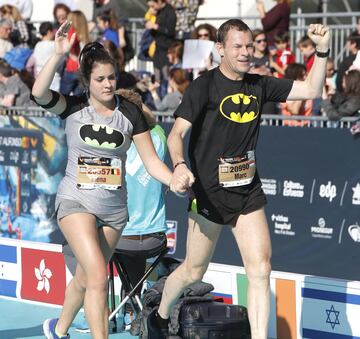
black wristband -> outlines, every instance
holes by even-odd
[[[35,98],[31,93],[30,95],[30,99],[32,100],[40,106],[45,109],[51,108],[55,106],[58,102],[60,98],[60,94],[59,93],[55,91],[50,89],[51,93],[52,93],[52,97],[49,103],[40,105],[41,104],[38,104]]]
[[[182,164],[186,164],[187,163],[183,160],[178,162],[174,165],[173,169],[175,170],[176,167]]]
[[[316,56],[322,58],[327,58],[330,54],[330,47],[327,52],[320,52],[316,50]]]

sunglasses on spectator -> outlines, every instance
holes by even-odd
[[[259,39],[254,41],[257,43],[266,42],[268,41],[265,39]]]
[[[209,37],[209,34],[207,33],[203,33],[205,34],[198,34],[199,39],[201,37]]]

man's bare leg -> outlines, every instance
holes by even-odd
[[[248,307],[249,317],[251,328],[251,339],[267,339],[268,323],[270,307],[270,295],[269,278],[271,270],[271,265],[270,261],[271,255],[271,241],[267,222],[263,208],[245,215],[240,215],[235,226],[232,230],[240,250],[249,283],[248,288]]]
[[[223,226],[212,222],[197,214],[190,211],[189,216],[189,224],[186,249],[186,257],[184,261],[174,272],[170,274],[166,281],[158,313],[163,319],[167,319],[169,317],[171,308],[185,289],[191,284],[202,279],[211,259],[218,239]]]

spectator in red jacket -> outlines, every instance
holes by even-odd
[[[295,56],[290,49],[289,44],[289,36],[287,32],[286,32],[275,35],[274,39],[277,51],[276,54],[275,58],[275,62],[271,62],[271,67],[275,69],[278,78],[283,78],[284,76],[285,71],[288,65],[294,63],[295,61]]]
[[[315,45],[311,39],[307,36],[307,35],[303,37],[298,41],[297,46],[300,50],[301,54],[304,56],[304,60],[307,72],[309,72],[311,68],[315,58]]]
[[[285,32],[289,31],[290,10],[291,0],[274,0],[278,3],[266,13],[263,0],[256,0],[256,6],[259,13],[264,30],[268,41],[268,45],[270,46],[274,45],[274,36],[281,32]]]

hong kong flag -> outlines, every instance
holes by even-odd
[[[31,300],[61,305],[63,304],[66,284],[66,274],[64,258],[62,253],[26,248],[21,248],[22,279],[21,294],[21,298]]]

